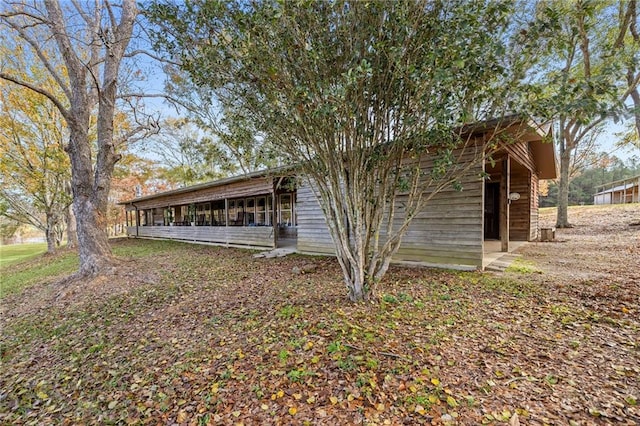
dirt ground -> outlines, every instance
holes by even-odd
[[[255,259],[250,251],[156,241],[122,240],[114,243],[123,259],[114,274],[89,281],[62,285],[53,277],[0,300],[0,424],[306,425],[378,424],[517,425],[640,425],[640,229],[640,205],[570,208],[573,229],[557,230],[555,242],[532,243],[520,249],[521,258],[502,274],[393,267],[381,284],[376,302],[354,305],[347,302],[339,268],[332,258],[296,256],[274,259]],[[554,210],[542,210],[542,223],[549,226],[554,223]]]
[[[532,243],[520,251],[526,258],[532,260],[541,268],[549,278],[553,277],[570,285],[586,284],[583,289],[587,291],[588,283],[595,280],[603,280],[636,296],[635,303],[638,303],[637,292],[640,281],[640,204],[631,205],[571,207],[570,220],[574,228],[556,229],[556,241],[551,243]],[[555,225],[556,209],[541,209],[540,223],[544,228]]]

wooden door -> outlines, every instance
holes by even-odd
[[[500,239],[500,231],[499,233],[500,225],[499,221],[500,219],[500,184],[496,182],[489,183],[485,183],[484,212],[484,239]]]

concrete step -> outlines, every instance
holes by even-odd
[[[486,271],[503,272],[512,264],[514,260],[521,256],[518,254],[509,253],[505,254],[489,264],[485,268]]]

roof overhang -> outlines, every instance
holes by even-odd
[[[211,188],[219,187],[240,182],[271,177],[277,177],[282,175],[291,173],[294,167],[288,166],[284,166],[271,169],[263,170],[245,174],[203,183],[158,193],[140,197],[116,203],[119,205],[132,205],[139,203],[177,195],[185,194]]]
[[[512,136],[515,142],[524,142],[528,143],[531,151],[537,174],[540,179],[555,179],[558,175],[558,165],[553,140],[552,127],[550,122],[539,124],[533,120],[525,118],[520,115],[510,115],[504,117],[471,124],[463,127],[463,133],[472,134],[484,134],[493,133],[497,135],[502,132],[506,132]]]
[[[542,125],[538,125],[533,122],[528,122],[528,126],[535,129],[535,133],[539,136],[535,139],[530,141],[530,147],[537,169],[539,179],[554,179],[558,177],[558,166],[554,143],[551,123],[546,123]]]

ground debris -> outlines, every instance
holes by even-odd
[[[114,274],[66,286],[63,298],[54,282],[43,282],[1,299],[0,376],[0,424],[393,424],[529,424],[638,424],[640,420],[640,347],[637,340],[640,327],[640,241],[637,229],[627,226],[631,209],[620,207],[569,210],[574,227],[557,231],[564,243],[531,244],[519,250],[522,259],[536,267],[483,273],[393,267],[380,285],[379,299],[373,304],[348,304],[338,264],[332,258],[295,256],[258,259],[246,250],[142,240],[120,240],[114,247],[131,255]],[[543,210],[542,221],[552,221],[551,213]]]

